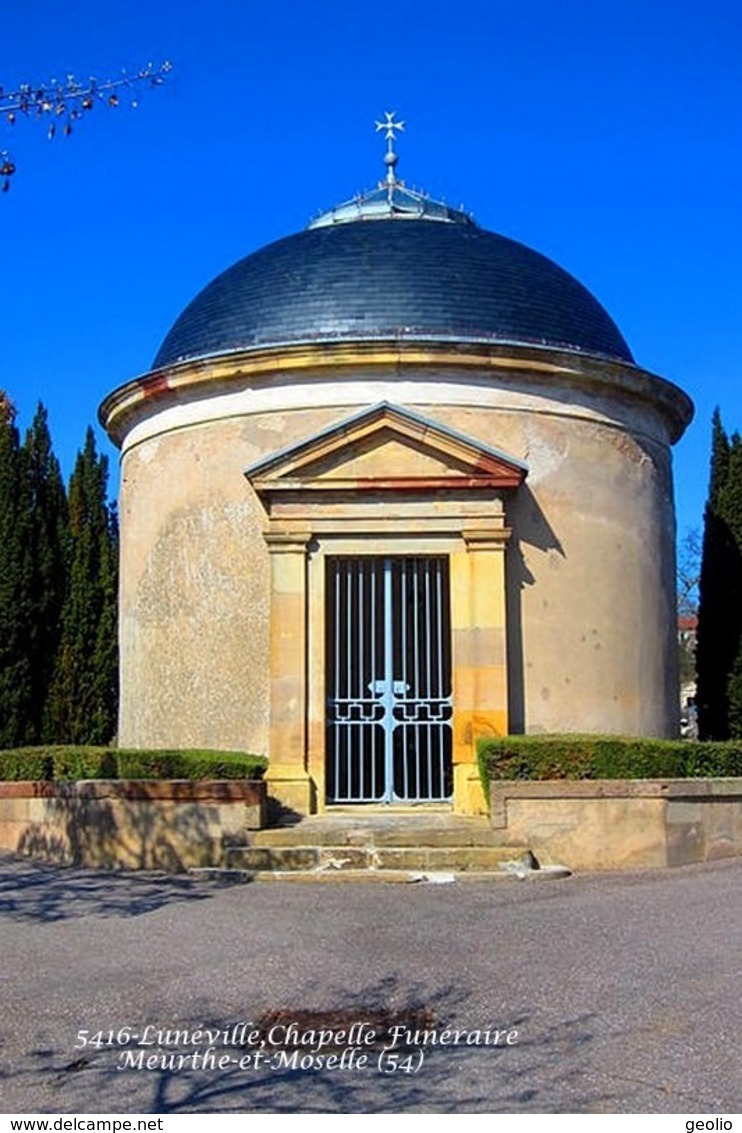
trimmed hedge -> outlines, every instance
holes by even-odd
[[[121,750],[117,754],[117,777],[121,779],[189,779],[193,780],[254,779],[262,778],[268,762],[264,757],[245,753],[198,750],[147,751]]]
[[[226,752],[205,750],[155,751],[143,750],[135,751],[79,746],[49,746],[0,750],[0,781],[38,780],[73,781],[89,779],[187,779],[191,780],[248,779],[261,779],[268,763],[264,757],[240,752]]]
[[[742,741],[722,742],[648,739],[614,736],[578,735],[517,736],[481,739],[478,745],[479,771],[488,798],[490,780],[617,779],[714,778],[742,776]]]
[[[71,746],[50,749],[52,753],[52,779],[69,781],[118,778],[116,766],[116,753],[109,749],[93,747],[75,747]],[[4,764],[0,753],[0,774]]]
[[[7,749],[0,752],[0,780],[9,781],[47,781],[53,779],[53,760],[52,749],[38,748],[28,748],[24,749]]]

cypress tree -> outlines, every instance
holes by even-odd
[[[742,739],[742,642],[727,682],[726,688],[728,705],[728,738],[733,739]]]
[[[61,621],[61,638],[49,701],[47,721],[58,742],[83,743],[108,743],[115,732],[117,709],[117,656],[116,633],[117,543],[115,514],[107,502],[107,458],[97,455],[93,432],[89,427],[83,449],[78,455],[69,486],[68,497],[70,550],[68,580]]]
[[[733,676],[742,641],[742,442],[737,434],[729,441],[717,408],[713,418],[712,447],[710,482],[704,520],[703,554],[699,587],[699,617],[696,656],[698,677],[697,694],[699,733],[702,739],[726,739],[730,734],[730,692],[737,698],[742,691],[742,659],[740,659],[740,678]]]
[[[55,736],[48,724],[46,707],[60,641],[62,608],[65,594],[69,537],[67,515],[67,501],[58,461],[53,453],[45,409],[40,403],[32,424],[26,434],[22,451],[23,473],[27,482],[29,517],[31,609],[27,643],[32,685],[32,698],[25,740],[30,743],[54,740]]]
[[[107,461],[101,456],[104,470],[102,484],[102,499],[105,525],[101,532],[99,577],[100,599],[100,613],[93,656],[93,680],[91,700],[91,714],[89,722],[91,738],[90,742],[109,743],[116,733],[118,712],[118,524],[115,506],[107,504]]]
[[[731,545],[727,594],[731,661],[726,675],[725,692],[728,714],[727,721],[727,737],[732,738],[742,738],[742,438],[736,432],[732,437],[729,453],[727,478],[720,492],[720,508],[729,533]]]
[[[15,409],[5,394],[0,391],[0,748],[22,744],[26,738],[33,693],[28,641],[28,628],[31,622],[31,595],[29,537],[29,513],[27,488],[15,419]]]

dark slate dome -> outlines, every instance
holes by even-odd
[[[632,354],[612,319],[587,289],[549,259],[515,241],[479,228],[465,215],[446,208],[444,216],[424,207],[415,213],[390,210],[374,216],[351,203],[319,219],[311,228],[269,245],[242,259],[211,282],[187,307],[170,330],[155,359],[152,368],[262,346],[338,340],[436,340],[553,346],[632,363]]]

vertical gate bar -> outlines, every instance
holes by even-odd
[[[358,647],[356,657],[356,664],[358,672],[358,697],[363,699],[364,693],[364,563],[361,559],[358,564],[358,596],[357,600],[358,614]],[[358,728],[358,765],[359,787],[361,796],[365,795],[364,786],[365,767],[364,762],[364,749],[366,745],[366,729],[362,723]],[[364,709],[362,704],[360,711],[361,720],[364,715]]]
[[[364,698],[363,687],[362,654],[361,647],[363,631],[362,626],[363,620],[362,597],[364,561],[359,559],[357,566],[356,604],[356,631],[355,652],[356,696],[360,699]],[[358,798],[365,797],[363,750],[365,735],[365,725],[360,721],[358,729],[355,755],[356,759],[358,782]],[[359,716],[359,720],[363,721],[363,706],[361,702]]]
[[[343,697],[347,700],[349,693],[347,686],[347,667],[348,597],[348,565],[342,560],[338,560],[338,573],[341,608],[338,626],[338,651],[339,655],[337,684],[341,707],[339,712],[340,734],[342,741],[339,747],[341,763],[338,782],[344,784],[340,797],[346,799],[348,791],[347,777],[347,746],[350,732],[348,720],[348,704],[343,702]]]
[[[411,705],[414,703],[418,695],[416,669],[415,601],[416,560],[410,559],[407,564],[408,566],[406,592],[407,672],[408,689],[406,694]],[[415,722],[416,710],[412,707],[408,713],[409,722],[405,724],[404,745],[404,753],[406,777],[405,783],[407,798],[412,797],[415,792],[413,758],[417,742],[417,726]]]
[[[413,614],[414,618],[415,672],[415,700],[421,699],[422,693],[421,670],[421,655],[419,633],[419,611],[420,589],[419,581],[420,561],[418,558],[414,563],[414,589]],[[416,721],[414,737],[415,778],[414,786],[416,795],[419,795],[419,774],[420,740],[421,736],[420,724]]]
[[[438,695],[443,698],[450,694],[449,675],[450,632],[447,636],[448,616],[444,604],[448,596],[448,560],[441,559],[439,573],[439,606],[440,668],[440,685]],[[439,735],[439,757],[440,797],[445,798],[447,794],[446,769],[446,758],[448,728],[441,728]]]
[[[427,673],[427,688],[426,692],[429,699],[433,699],[432,676],[432,638],[434,627],[430,575],[431,563],[428,558],[425,562],[426,619]],[[432,793],[433,782],[432,777],[432,733],[431,726],[429,723],[427,729],[426,758],[428,776],[427,781],[429,794]]]
[[[407,576],[407,559],[402,559],[400,564],[399,583],[399,604],[400,642],[402,653],[401,663],[402,685],[402,699],[407,700],[408,690],[407,683],[407,623],[409,596],[407,589],[408,585]],[[410,793],[408,759],[409,745],[409,731],[407,723],[407,710],[403,707],[402,712],[403,722],[400,726],[399,758],[402,762],[402,791],[405,799],[409,799]]]
[[[346,684],[345,695],[349,698],[352,696],[350,679],[350,652],[351,614],[351,591],[352,563],[348,560],[344,560],[345,565],[346,583],[346,623],[345,627],[346,647],[346,674]]]
[[[333,695],[337,698],[340,691],[340,635],[341,631],[340,612],[340,581],[339,564],[336,559],[332,564],[333,581],[335,590],[334,658]],[[334,792],[337,800],[341,792],[340,767],[340,726],[336,717],[333,724],[334,742]]]
[[[435,770],[436,778],[435,783],[436,797],[440,800],[444,800],[444,780],[442,774],[441,753],[443,749],[442,738],[443,734],[442,729],[439,728],[436,734],[436,749]]]
[[[360,720],[365,721],[365,708],[363,701],[368,693],[365,687],[364,645],[366,632],[365,603],[365,585],[367,570],[367,561],[361,558],[358,563],[357,609],[356,613],[357,623],[356,660],[357,668],[357,693],[360,703]],[[369,787],[365,760],[367,741],[367,728],[364,722],[359,723],[357,751],[359,782],[359,798],[365,800],[368,795]]]
[[[403,559],[401,564],[400,581],[400,610],[401,632],[402,668],[402,679],[406,687],[407,684],[407,576],[407,560]],[[405,697],[407,694],[407,689],[405,688]]]
[[[446,630],[448,624],[445,604],[448,593],[447,585],[448,575],[448,560],[442,559],[440,564],[439,579],[439,608],[440,666],[440,685],[438,695],[442,698],[446,697],[449,693],[448,671],[450,643]],[[446,757],[446,735],[449,728],[440,728],[439,751],[440,795],[445,799],[447,786],[445,773]]]
[[[430,697],[430,684],[429,680],[430,656],[428,595],[428,560],[420,560],[422,617],[421,622],[421,665],[422,669],[421,678],[421,690],[426,700]],[[429,740],[429,726],[423,722],[421,729],[424,740],[418,751],[417,786],[418,795],[420,795],[423,782],[423,764],[427,760]]]
[[[346,560],[346,613],[347,617],[346,628],[346,675],[347,679],[346,694],[350,701],[353,695],[352,690],[351,658],[352,650],[352,599],[353,565],[352,560]],[[347,779],[346,798],[352,799],[353,795],[352,786],[352,765],[353,725],[349,723],[346,735],[346,769]]]
[[[403,698],[408,699],[408,660],[407,656],[408,636],[408,595],[407,560],[402,558],[400,576],[400,610],[401,634],[402,666],[402,680],[404,685]],[[405,722],[401,735],[401,755],[403,771],[403,783],[404,797],[409,798],[408,752],[409,744],[409,729]],[[406,718],[406,711],[403,716]]]
[[[372,681],[376,679],[376,652],[377,630],[376,593],[376,564],[374,563],[372,567],[370,583],[371,589],[371,667],[370,676]]]
[[[371,600],[370,617],[371,648],[370,681],[375,683],[377,671],[376,649],[378,628],[377,621],[377,576],[378,564],[376,559],[371,562],[370,583]],[[374,799],[377,797],[376,771],[378,739],[376,724],[374,721],[372,733],[371,756],[373,765]],[[372,684],[371,688],[376,687]]]
[[[366,687],[367,691],[365,695],[371,696],[372,683],[375,678],[375,644],[377,629],[376,624],[375,591],[376,561],[371,559],[369,563],[367,608],[368,616],[368,662]],[[373,799],[377,800],[379,788],[377,761],[377,727],[375,719],[375,710],[369,709],[371,720],[369,738],[369,758],[371,762],[371,780]]]
[[[374,635],[375,631],[374,621],[373,594],[374,561],[370,559],[367,564],[363,615],[367,624],[365,635],[365,655],[363,689],[362,694],[367,699],[368,741],[365,747],[366,757],[370,762],[370,780],[371,796],[375,801],[377,792],[377,775],[375,755],[375,736],[374,711],[368,701],[373,700],[372,689],[372,682],[374,678],[373,663]]]
[[[346,560],[339,560],[339,569],[342,575],[342,597],[340,645],[341,663],[339,682],[341,696],[345,698],[346,702],[342,710],[344,714],[344,723],[342,729],[343,744],[341,748],[342,756],[342,763],[343,787],[342,798],[347,799],[350,789],[348,755],[351,733],[349,697],[350,698],[348,661],[348,639],[350,620],[349,602],[350,590],[350,567]]]
[[[391,705],[393,692],[393,646],[392,629],[393,621],[392,598],[392,563],[390,559],[383,560],[384,597],[384,673],[385,729],[385,799],[390,802],[393,792],[393,734]]]
[[[446,786],[445,761],[445,734],[443,730],[439,730],[438,747],[438,762],[439,766],[438,770],[439,778],[439,794],[441,798],[445,798]]]
[[[443,697],[443,680],[441,675],[443,663],[443,624],[441,602],[441,578],[442,562],[439,558],[434,561],[435,579],[435,591],[434,604],[436,608],[435,624],[432,631],[435,635],[436,673],[436,682],[435,697]],[[434,790],[437,798],[441,798],[441,728],[439,725],[431,738],[435,740],[435,757],[432,746],[430,748],[430,793]]]
[[[425,584],[427,560],[418,559],[418,568],[419,590],[418,598],[419,608],[420,672],[419,679],[419,696],[421,700],[426,700],[430,694],[427,685],[428,652],[427,631],[427,618]],[[422,721],[418,726],[419,737],[415,752],[415,785],[417,797],[421,796],[423,777],[423,762],[425,753],[427,728]]]
[[[363,560],[356,560],[355,567],[354,612],[355,626],[354,649],[354,663],[355,685],[353,695],[357,702],[358,721],[355,732],[354,757],[357,785],[354,796],[360,802],[366,795],[364,762],[365,734],[364,681],[363,643],[364,639],[364,565]]]
[[[426,685],[427,655],[427,615],[425,605],[425,573],[426,561],[422,559],[417,559],[418,594],[419,658],[419,690],[418,695],[421,701],[427,700],[428,692]],[[426,729],[424,723],[420,722],[417,726],[418,735],[415,750],[415,792],[418,798],[421,794],[422,780],[422,761],[424,754]]]
[[[432,629],[431,620],[430,595],[430,560],[423,560],[424,582],[424,589],[425,593],[424,602],[424,610],[425,614],[424,625],[426,660],[426,695],[429,699],[432,693],[431,684],[431,672],[432,668],[431,663],[431,633]]]
[[[358,651],[359,629],[359,590],[362,564],[359,559],[354,565],[354,579],[353,600],[354,620],[352,644],[352,669],[354,690],[352,694],[355,698],[362,695],[359,685]],[[360,745],[364,727],[360,721],[362,717],[362,705],[359,714],[359,722],[355,730],[355,741],[353,747],[353,764],[355,773],[356,785],[353,796],[359,799],[363,797],[362,768],[360,761]]]
[[[435,566],[435,592],[437,609],[435,623],[437,640],[435,649],[438,657],[438,686],[435,692],[436,698],[445,696],[443,689],[443,599],[442,595],[443,583],[443,560],[437,560]]]

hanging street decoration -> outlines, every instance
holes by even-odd
[[[157,66],[150,63],[136,73],[130,74],[124,71],[117,78],[101,81],[93,77],[80,82],[70,73],[61,81],[54,79],[41,85],[26,83],[11,91],[5,91],[0,85],[0,121],[12,128],[23,119],[46,120],[48,140],[52,140],[58,133],[68,137],[73,131],[73,124],[99,104],[115,109],[127,96],[132,109],[137,107],[137,92],[142,86],[155,87],[163,85],[173,66],[167,61]],[[16,163],[9,149],[0,149],[0,191],[7,192],[10,186],[10,179],[16,172]]]

